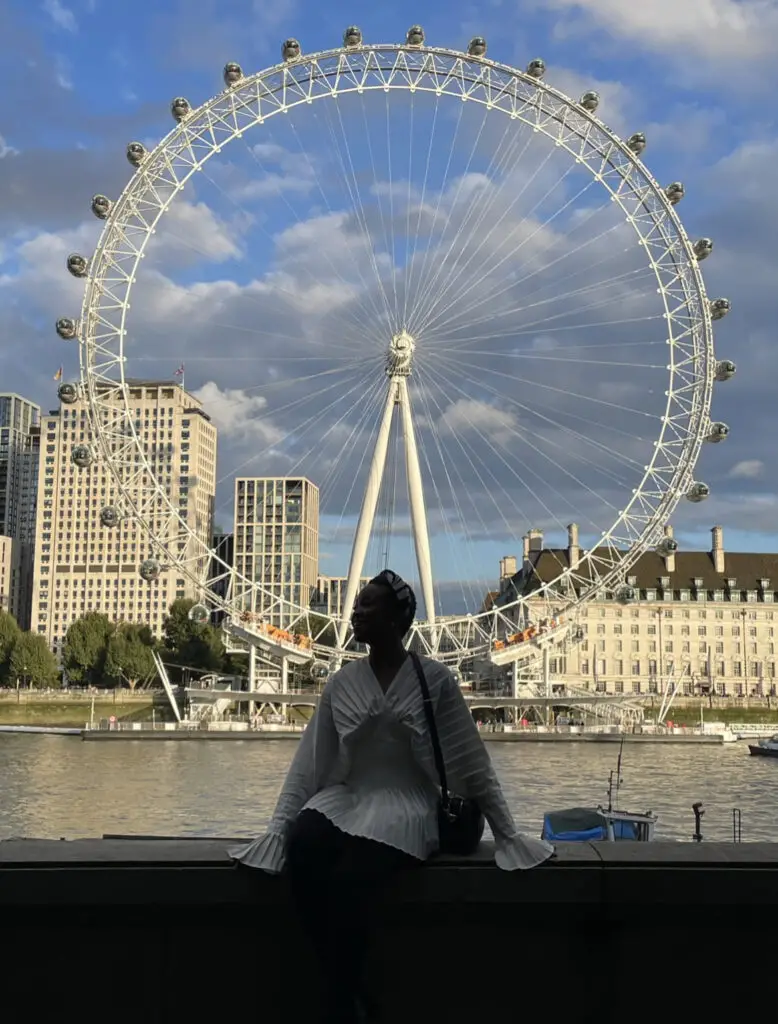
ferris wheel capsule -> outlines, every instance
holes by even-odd
[[[171,104],[171,113],[174,119],[179,123],[186,119],[191,114],[192,110],[191,105],[187,99],[183,97],[176,97]]]
[[[636,598],[636,589],[630,585],[624,584],[616,589],[614,596],[617,601],[622,604],[627,604],[633,602]]]
[[[719,443],[727,439],[731,430],[728,425],[722,422],[713,422],[710,426],[710,430],[704,440],[709,443]]]
[[[675,553],[676,553],[679,547],[677,540],[671,537],[664,537],[659,543],[656,548],[656,552],[662,557],[666,557]]]
[[[477,36],[472,38],[468,46],[468,53],[470,56],[481,57],[485,56],[487,52],[487,43],[484,37]]]
[[[708,258],[712,253],[714,246],[713,241],[709,238],[701,238],[693,244],[693,249],[698,262],[700,262]]]
[[[546,72],[546,64],[542,59],[536,58],[529,62],[526,68],[526,72],[529,76],[539,80],[543,78]]]
[[[579,101],[579,105],[588,112],[593,113],[597,111],[600,103],[600,94],[593,90],[589,90],[582,95]]]
[[[72,449],[71,458],[72,463],[79,469],[85,469],[92,465],[94,459],[94,455],[88,446],[84,445],[77,445]]]
[[[137,168],[142,164],[147,154],[146,148],[140,142],[132,142],[127,145],[126,154],[127,158],[131,165]]]
[[[352,25],[347,28],[343,36],[343,45],[347,48],[355,48],[362,45],[363,38],[361,30],[356,26]]]
[[[329,678],[330,672],[330,667],[325,661],[312,661],[310,668],[310,675],[312,679],[318,682],[324,682]]]
[[[223,72],[223,78],[226,86],[231,87],[236,85],[243,77],[243,71],[241,65],[235,62],[228,62],[225,66]]]
[[[68,270],[72,276],[79,278],[87,277],[88,272],[88,262],[86,258],[81,255],[76,253],[72,253],[67,258],[66,264]]]
[[[423,28],[419,25],[413,25],[408,31],[406,37],[406,43],[410,46],[422,46],[425,41],[425,34]]]
[[[78,400],[79,394],[78,385],[67,382],[59,385],[57,392],[59,400],[64,404],[69,405],[75,404]]]
[[[106,506],[101,509],[99,516],[101,525],[106,528],[113,528],[119,525],[122,517],[117,506]]]
[[[708,485],[702,482],[694,482],[686,493],[686,499],[693,503],[699,503],[707,499],[710,495],[710,489]]]
[[[208,608],[203,603],[197,603],[192,606],[188,613],[188,619],[198,625],[202,625],[207,624],[210,620],[211,614]]]
[[[673,182],[665,188],[665,194],[671,205],[676,205],[685,197],[685,187],[682,182]]]
[[[715,371],[715,380],[719,382],[725,382],[734,377],[737,371],[736,364],[730,360],[721,360],[716,364]]]
[[[64,340],[71,340],[75,338],[77,333],[77,322],[71,318],[59,318],[56,322],[55,327],[57,334]]]
[[[282,50],[282,57],[285,62],[290,62],[301,58],[302,52],[299,41],[293,38],[289,38],[283,43]]]
[[[101,194],[97,194],[92,198],[91,205],[91,209],[94,215],[99,219],[103,220],[107,219],[111,212],[112,204],[109,198]]]
[[[711,318],[715,321],[721,320],[731,312],[731,303],[729,299],[725,298],[718,298],[710,301],[710,306]]]
[[[162,568],[158,560],[154,558],[150,558],[143,561],[139,568],[139,574],[144,581],[148,582],[152,582],[158,579],[161,574]]]
[[[641,132],[637,132],[630,136],[626,143],[628,149],[634,154],[638,156],[642,154],[646,148],[647,142],[645,134]]]

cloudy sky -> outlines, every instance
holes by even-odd
[[[503,115],[444,96],[378,93],[306,105],[255,129],[213,158],[176,200],[151,242],[135,286],[126,349],[128,374],[168,378],[184,362],[186,388],[200,397],[220,429],[218,521],[229,528],[234,475],[306,474],[322,488],[321,572],[344,573],[385,392],[382,366],[392,332],[406,325],[418,340],[411,389],[436,570],[449,609],[470,608],[496,576],[499,556],[519,552],[521,534],[534,525],[560,543],[566,522],[579,521],[585,543],[607,527],[637,486],[659,431],[668,379],[662,306],[637,238],[597,183],[559,150]],[[338,45],[345,25],[358,22],[368,42],[400,42],[411,22],[422,21],[430,44],[463,48],[475,33],[487,37],[490,58],[522,68],[535,56],[547,63],[546,81],[576,98],[591,87],[601,93],[600,117],[619,134],[647,133],[646,165],[662,184],[682,179],[687,195],[679,210],[691,238],[713,237],[716,249],[703,268],[709,295],[730,297],[733,313],[716,328],[716,354],[737,362],[737,378],[717,388],[712,415],[732,428],[726,444],[705,446],[697,474],[713,491],[704,505],[683,503],[673,521],[684,546],[708,546],[710,525],[722,522],[729,550],[775,549],[774,381],[778,379],[773,308],[778,213],[772,184],[778,147],[772,98],[778,75],[778,2],[772,0],[656,0],[527,0],[369,5],[305,0],[160,0],[152,5],[113,0],[12,0],[0,8],[0,91],[0,300],[4,315],[0,389],[20,391],[45,407],[55,405],[54,371],[77,376],[78,354],[52,331],[56,316],[78,316],[81,288],[63,269],[69,251],[92,254],[102,228],[88,210],[93,193],[118,197],[132,173],[123,153],[132,139],[151,147],[171,129],[170,100],[183,95],[196,107],[222,88],[221,68],[232,59],[250,73],[277,62],[284,37],[298,37],[306,53]],[[401,431],[395,423],[367,570],[386,562],[414,577]]]

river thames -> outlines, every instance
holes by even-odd
[[[269,740],[265,742],[120,742],[84,743],[77,737],[0,735],[0,837],[73,838],[115,833],[123,834],[239,836],[261,831],[270,814],[296,746],[295,740]],[[742,810],[742,841],[778,841],[778,824],[775,811],[778,788],[778,760],[750,758],[745,742],[716,746],[630,745],[625,746],[619,807],[633,811],[652,810],[659,815],[657,838],[690,840],[694,827],[692,804],[700,799],[705,804],[704,838],[725,841],[732,839],[732,809]],[[538,835],[545,811],[606,803],[609,771],[616,769],[617,749],[614,745],[525,743],[488,746],[519,827]]]

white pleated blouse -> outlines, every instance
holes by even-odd
[[[284,866],[286,829],[303,809],[316,809],[347,834],[382,842],[424,861],[438,849],[437,805],[440,789],[420,688],[411,658],[407,658],[385,693],[365,657],[349,663],[333,675],[324,690],[317,709],[302,736],[266,832],[247,845],[229,850],[231,856],[242,863],[274,874]],[[544,861],[554,853],[550,843],[518,833],[488,753],[457,682],[447,666],[427,658],[421,660],[433,704],[450,792],[477,800],[494,834],[497,866],[505,870],[528,869]]]

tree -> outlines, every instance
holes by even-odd
[[[6,612],[0,610],[0,680],[6,680],[8,676],[13,649],[21,635],[21,631],[14,617]]]
[[[171,606],[163,625],[164,645],[172,660],[183,666],[212,671],[217,671],[223,667],[225,658],[225,649],[218,631],[207,623],[199,624],[189,619],[189,612],[196,602],[189,599],[177,599]]]
[[[57,663],[43,636],[36,633],[25,632],[20,634],[11,654],[10,667],[11,675],[20,681],[28,683],[30,687],[41,688],[53,685],[57,679],[58,673]]]
[[[316,614],[308,614],[308,628],[304,631],[312,637],[315,643],[331,647],[337,646],[337,637],[334,625],[330,620],[323,616]],[[303,631],[301,622],[300,632],[304,632]]]
[[[134,690],[139,680],[150,678],[156,672],[153,654],[155,643],[154,638],[148,626],[127,623],[120,626],[109,639],[105,664],[105,675],[121,683],[126,682],[130,690]]]
[[[69,679],[82,685],[99,686],[107,685],[105,668],[109,642],[115,630],[115,626],[106,615],[96,612],[89,612],[72,623],[67,632],[63,652],[63,664]]]

